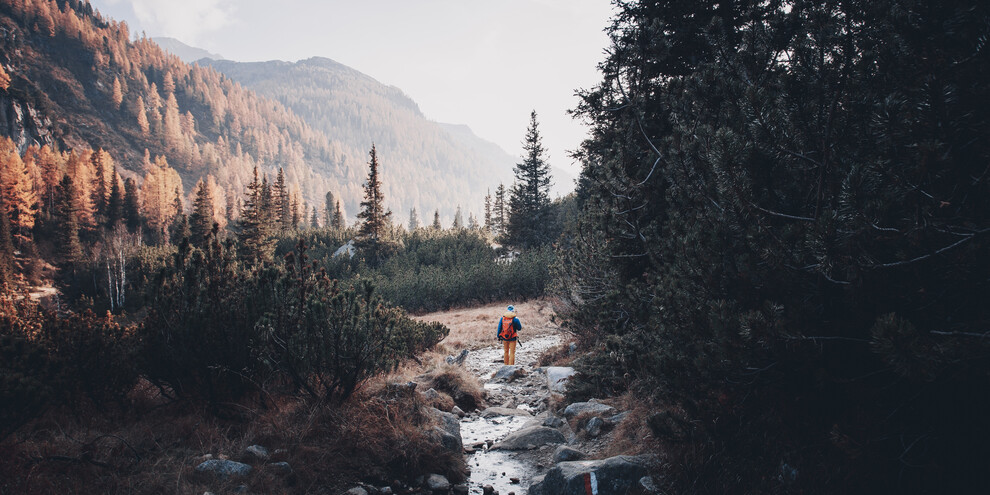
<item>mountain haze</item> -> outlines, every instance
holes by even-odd
[[[449,223],[457,206],[481,216],[482,202],[487,190],[512,181],[512,168],[517,160],[495,144],[476,136],[467,126],[436,123],[427,119],[414,101],[396,87],[385,85],[365,74],[327,58],[315,57],[295,62],[274,61],[245,63],[226,60],[203,60],[199,63],[213,68],[259,94],[274,99],[304,119],[310,126],[325,133],[347,158],[365,157],[371,142],[375,143],[381,159],[384,191],[387,203],[401,220],[407,217],[409,208],[416,207],[422,217],[438,208],[445,224]]]
[[[220,60],[224,59],[223,55],[215,54],[203,49],[190,46],[174,38],[168,37],[154,37],[150,38],[163,49],[177,56],[183,61],[187,63],[191,63],[204,58]]]

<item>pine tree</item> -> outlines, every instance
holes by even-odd
[[[60,184],[55,207],[54,218],[56,227],[55,236],[55,242],[58,258],[62,264],[71,264],[82,260],[83,256],[82,247],[79,238],[79,229],[76,193],[71,176],[65,174]]]
[[[189,218],[190,228],[190,240],[194,246],[206,247],[215,222],[214,217],[214,201],[211,190],[208,186],[207,181],[201,179],[197,185],[192,213]]]
[[[13,243],[11,228],[2,194],[0,197],[0,293],[6,288],[5,285],[11,283],[13,279],[13,265],[15,249]]]
[[[136,233],[141,227],[143,218],[141,212],[139,193],[139,188],[136,182],[133,178],[127,178],[124,183],[124,193],[123,214],[127,228],[130,233]]]
[[[439,211],[435,209],[434,218],[431,226],[433,230],[437,230],[438,231],[442,229],[442,225],[440,219]]]
[[[247,187],[247,196],[244,202],[239,221],[241,229],[239,236],[241,243],[241,258],[253,263],[271,261],[274,248],[274,240],[270,235],[270,225],[266,195],[270,195],[267,185],[267,181],[259,178],[258,168],[254,167],[252,182]]]
[[[331,229],[338,231],[343,230],[346,226],[346,221],[342,209],[341,204],[339,199],[335,202],[335,207],[331,224]]]
[[[332,219],[333,221],[335,203],[333,193],[328,191],[325,196],[325,200],[323,210],[323,224],[329,228],[332,224]]]
[[[414,232],[419,229],[420,225],[420,220],[419,222],[418,214],[416,208],[410,208],[410,216],[409,220],[408,229],[410,232]]]
[[[169,227],[169,233],[170,239],[173,244],[180,245],[184,239],[189,239],[191,235],[189,220],[188,216],[184,213],[184,209],[182,199],[181,190],[177,188],[175,194],[173,201],[173,210],[176,212],[172,218]]]
[[[279,167],[275,182],[271,187],[271,200],[273,207],[274,218],[276,222],[278,230],[285,231],[291,230],[294,227],[292,215],[292,207],[291,200],[285,180],[283,168]]]
[[[469,213],[468,222],[468,229],[475,231],[479,229],[480,227],[476,217],[472,214],[474,213]]]
[[[372,260],[376,260],[379,254],[379,247],[390,225],[391,211],[384,210],[384,196],[381,191],[381,185],[379,177],[379,164],[375,146],[373,145],[370,152],[369,169],[368,177],[364,190],[364,199],[361,203],[361,212],[357,215],[362,222],[358,232],[358,238],[370,251]]]
[[[458,205],[456,209],[452,227],[455,230],[459,230],[464,228],[463,217],[460,205]]]
[[[493,235],[499,239],[505,236],[506,230],[506,220],[508,215],[508,211],[506,206],[505,197],[506,190],[503,183],[499,185],[496,191],[493,214],[492,229]]]
[[[509,202],[510,211],[506,228],[506,241],[510,244],[525,247],[539,244],[547,241],[544,229],[547,211],[550,204],[549,193],[551,182],[549,165],[544,155],[546,151],[542,144],[542,139],[539,132],[536,112],[534,110],[531,114],[531,121],[524,140],[524,154],[523,161],[515,166],[514,171],[516,180],[511,191]]]
[[[118,77],[115,77],[112,87],[111,96],[111,101],[113,109],[115,110],[119,109],[121,104],[123,100],[123,93],[121,85]]]
[[[124,210],[125,206],[125,194],[122,190],[120,181],[117,174],[116,166],[114,164],[113,173],[114,178],[111,184],[109,197],[107,201],[106,214],[106,228],[112,229],[124,220],[125,216]]]
[[[319,223],[317,211],[317,207],[313,206],[311,211],[312,211],[310,219],[310,229],[319,229]]]
[[[492,197],[489,189],[486,194],[484,201],[484,225],[483,225],[485,232],[489,233],[493,233],[492,212]]]
[[[134,110],[138,127],[141,132],[142,136],[148,137],[150,130],[150,125],[146,113],[144,101],[142,96],[138,96],[136,101]]]
[[[303,218],[300,215],[300,202],[298,194],[294,191],[290,194],[291,198],[289,208],[291,218],[290,221],[290,228],[293,230],[299,228]],[[303,215],[306,213],[303,210]]]

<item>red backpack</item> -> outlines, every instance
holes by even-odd
[[[512,339],[517,338],[517,332],[513,325],[514,318],[506,316],[502,318],[501,323],[501,329],[499,333],[499,337],[504,340],[508,340]]]

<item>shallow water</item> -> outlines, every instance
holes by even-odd
[[[527,493],[527,488],[538,473],[532,454],[528,452],[493,450],[488,450],[487,445],[466,456],[466,462],[471,471],[469,481],[471,494],[482,494],[484,485],[490,484],[502,495],[523,495]],[[465,364],[482,380],[485,390],[500,397],[509,399],[518,404],[520,409],[534,412],[534,408],[527,404],[535,399],[540,387],[545,387],[545,381],[537,380],[539,386],[524,386],[525,380],[507,383],[486,381],[501,367],[502,347],[493,346],[470,353]],[[461,435],[465,446],[490,441],[496,443],[507,435],[519,429],[532,418],[523,416],[501,416],[492,418],[468,417],[461,420]],[[539,355],[560,342],[560,335],[549,335],[524,342],[523,346],[517,347],[516,364],[523,366],[527,372],[533,373]],[[512,477],[520,480],[517,484],[511,482]]]

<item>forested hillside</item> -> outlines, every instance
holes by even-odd
[[[21,152],[30,144],[52,144],[77,150],[101,148],[108,151],[121,168],[123,177],[141,176],[147,171],[142,159],[146,149],[152,157],[163,156],[180,175],[186,193],[198,179],[212,174],[229,195],[242,194],[255,164],[271,176],[281,166],[291,187],[298,187],[305,200],[314,205],[329,190],[340,190],[340,184],[361,183],[363,160],[346,161],[343,151],[279,103],[259,97],[212,69],[186,64],[148,39],[131,40],[126,24],[98,17],[89,4],[76,1],[8,0],[0,3],[0,21],[4,33],[0,41],[0,61],[11,79],[1,98],[6,115],[6,134],[14,139]],[[345,205],[356,205],[360,195],[344,196]]]
[[[329,59],[316,57],[294,63],[279,61],[245,63],[223,60],[204,60],[199,63],[213,68],[259,94],[274,99],[298,115],[314,128],[324,132],[347,157],[364,157],[369,143],[374,142],[387,165],[382,170],[389,207],[404,214],[412,207],[421,212],[439,210],[445,224],[450,222],[458,206],[477,214],[487,190],[512,179],[512,166],[518,159],[508,154],[496,145],[483,141],[462,125],[454,132],[447,126],[430,121],[422,113],[416,103],[397,88],[385,85],[360,72]],[[345,194],[360,194],[360,183],[344,185]]]

